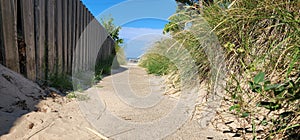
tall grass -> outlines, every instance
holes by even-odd
[[[171,63],[169,59],[163,56],[161,56],[157,54],[145,54],[147,55],[146,57],[145,55],[140,64],[140,66],[145,67],[148,71],[149,74],[162,75],[164,75],[168,74],[170,67]]]
[[[224,112],[233,114],[243,123],[236,127],[240,127],[251,126],[251,133],[243,132],[241,134],[244,139],[255,139],[259,138],[268,139],[299,139],[300,127],[300,108],[299,104],[300,100],[300,40],[300,0],[219,0],[209,6],[204,6],[203,13],[197,15],[195,11],[188,8],[179,12],[174,15],[176,21],[169,25],[167,30],[175,39],[184,44],[183,46],[187,48],[195,60],[199,70],[199,74],[208,85],[213,85],[214,81],[209,80],[213,73],[213,69],[210,64],[211,62],[200,35],[208,29],[216,35],[224,52],[226,69],[229,71],[226,74],[226,87],[223,88],[226,92],[225,101],[229,108],[218,112],[222,114]],[[202,20],[203,18],[207,21],[210,27],[204,26],[197,26],[191,30],[182,30],[176,26],[192,24],[197,20]],[[146,55],[146,60],[160,59],[162,58]],[[171,72],[173,74],[176,78],[176,72]],[[174,31],[171,27],[176,27]],[[180,16],[186,16],[181,19]]]

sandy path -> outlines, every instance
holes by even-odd
[[[178,102],[178,99],[164,95],[164,87],[162,78],[147,74],[145,70],[135,65],[132,64],[125,67],[128,70],[122,71],[115,71],[115,74],[104,79],[97,86],[88,90],[87,93],[95,100],[85,101],[81,102],[80,106],[85,116],[97,130],[107,137],[114,139],[150,139],[148,140],[157,139],[200,139],[200,140],[209,138],[218,139],[230,139],[223,134],[223,133],[215,131],[212,127],[201,129],[198,124],[196,119],[189,119],[186,121],[182,120],[183,116],[188,114],[171,114]],[[170,115],[177,115],[180,117],[169,117],[172,119],[166,119]],[[185,124],[181,124],[182,121]]]
[[[211,127],[201,129],[195,119],[189,119],[185,121],[182,127],[176,125],[183,121],[180,116],[186,114],[179,114],[177,118],[173,119],[163,119],[171,113],[179,100],[162,94],[164,90],[162,82],[162,78],[149,75],[143,69],[133,65],[129,65],[124,69],[117,71],[111,76],[105,77],[99,84],[79,94],[88,95],[89,99],[77,102],[73,100],[69,100],[64,97],[42,101],[39,105],[40,111],[30,113],[24,116],[17,121],[9,134],[4,136],[0,137],[1,140],[21,139],[40,140],[76,139],[80,140],[87,139],[101,139],[88,129],[96,130],[101,134],[111,139],[128,139],[132,140],[139,139],[165,139],[169,140],[174,139],[192,140],[195,139],[199,140],[212,139],[229,139],[223,133],[216,131]]]

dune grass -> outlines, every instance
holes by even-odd
[[[199,74],[201,78],[199,82],[203,81],[210,86],[214,84],[210,79],[213,74],[213,68],[211,67],[208,53],[205,49],[202,38],[194,35],[200,35],[203,31],[207,32],[207,26],[197,26],[191,30],[184,30],[187,25],[196,23],[193,21],[205,19],[209,26],[209,30],[215,34],[218,38],[222,51],[224,51],[224,63],[226,67],[227,73],[225,73],[226,85],[223,89],[226,91],[225,102],[229,105],[227,109],[220,112],[225,112],[233,114],[243,122],[240,127],[247,126],[251,126],[251,130],[250,137],[247,133],[242,133],[242,138],[247,139],[299,139],[300,129],[300,108],[299,104],[300,100],[300,40],[300,4],[299,0],[290,1],[286,0],[216,0],[214,4],[204,6],[203,13],[199,14],[189,7],[178,11],[175,15],[170,18],[171,22],[166,27],[165,31],[169,33],[187,49],[193,57],[199,69]],[[170,65],[164,58],[154,55],[145,55],[142,64],[153,73],[159,74],[173,74],[169,80],[177,76],[176,69],[171,69],[166,73],[166,67]]]

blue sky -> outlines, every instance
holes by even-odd
[[[99,19],[110,16],[114,18],[115,24],[122,27],[122,29],[119,36],[125,40],[124,46],[127,57],[134,58],[140,56],[146,50],[149,45],[156,40],[158,40],[160,36],[164,36],[161,34],[165,24],[168,23],[168,17],[175,13],[177,4],[176,6],[175,0],[82,0],[82,1],[92,13],[95,17]]]

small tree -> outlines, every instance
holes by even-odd
[[[121,27],[120,26],[116,26],[114,23],[114,19],[111,17],[107,17],[109,18],[103,18],[101,19],[101,23],[103,26],[105,28],[112,38],[113,39],[114,39],[119,46],[121,44],[125,41],[119,37],[119,33],[121,29]]]
[[[106,30],[110,35],[112,39],[116,42],[115,47],[118,63],[122,65],[122,64],[126,64],[126,58],[124,48],[120,47],[122,46],[120,45],[124,43],[124,40],[119,37],[119,33],[121,29],[121,27],[114,24],[114,20],[110,15],[109,17],[103,18],[101,19],[101,23]]]

